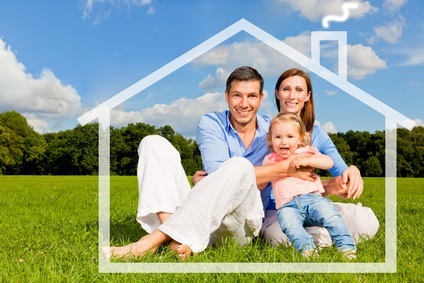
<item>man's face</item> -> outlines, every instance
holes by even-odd
[[[260,93],[260,85],[259,81],[251,81],[238,81],[232,82],[230,91],[225,93],[226,100],[228,104],[229,110],[231,114],[231,118],[230,119],[233,125],[236,129],[241,126],[244,127],[254,122],[256,127],[256,115],[262,102],[263,97],[263,93]]]

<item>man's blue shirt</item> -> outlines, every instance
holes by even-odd
[[[257,115],[257,127],[254,139],[252,143],[246,151],[246,149],[241,138],[230,122],[230,111],[208,113],[202,116],[198,125],[197,130],[196,141],[199,146],[201,153],[204,170],[209,174],[215,171],[223,162],[232,157],[245,157],[255,166],[261,166],[265,156],[270,153],[266,140],[267,135],[271,119],[267,116]],[[341,157],[329,136],[318,126],[314,125],[312,136],[312,145],[318,149],[323,154],[329,155],[333,160],[335,165],[330,169],[330,173],[334,176],[340,176],[347,168],[347,166]],[[275,204],[271,195],[271,184],[261,191],[261,195],[264,208],[275,209]]]

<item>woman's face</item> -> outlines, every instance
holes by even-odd
[[[279,88],[275,90],[276,97],[280,102],[280,112],[287,112],[299,115],[305,104],[310,98],[310,93],[307,87],[306,81],[303,77],[299,76],[291,76],[282,81]]]

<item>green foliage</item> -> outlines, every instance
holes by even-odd
[[[367,132],[349,131],[345,133],[328,134],[334,143],[341,155],[348,165],[354,164],[360,169],[362,176],[371,177],[375,177],[384,176],[385,172],[385,132],[377,131],[373,134]],[[403,129],[397,129],[397,177],[424,177],[424,127],[416,127],[411,131]]]
[[[99,273],[99,246],[98,176],[0,176],[0,217],[2,225],[0,236],[0,282],[371,282],[421,282],[424,275],[422,254],[424,241],[422,216],[424,212],[424,204],[419,197],[424,183],[424,179],[397,178],[397,231],[386,231],[385,182],[385,178],[365,178],[365,191],[358,201],[372,209],[381,223],[375,238],[358,244],[358,258],[353,264],[372,263],[384,263],[386,250],[385,239],[387,233],[397,233],[397,256],[396,273],[288,273],[180,273]],[[144,259],[136,259],[128,262],[139,262],[181,264],[194,263],[227,263],[231,262],[312,264],[334,262],[345,262],[332,247],[320,251],[320,257],[306,261],[294,249],[281,246],[276,248],[266,245],[262,238],[257,238],[250,244],[240,248],[231,241],[220,247],[209,247],[186,262],[182,262],[165,247]],[[138,240],[145,233],[135,219],[137,208],[137,177],[112,176],[110,190],[110,232],[111,244],[122,245]]]
[[[17,112],[11,111],[0,114],[0,174],[6,174],[81,175],[98,175],[98,124],[89,124],[85,126],[77,126],[73,129],[54,133],[38,134],[29,126],[25,118]],[[164,136],[178,150],[181,156],[181,161],[187,175],[192,175],[202,168],[201,156],[196,142],[177,133],[168,125],[159,128],[143,123],[137,123],[118,128],[110,127],[110,175],[136,175],[139,143],[145,136],[154,134]],[[349,131],[345,133],[328,134],[348,166],[354,163],[361,171],[362,176],[377,177],[385,175],[385,132],[377,131],[373,134],[367,132]],[[424,127],[416,127],[411,131],[403,129],[397,129],[397,177],[424,177]],[[320,176],[329,176],[328,171],[322,170],[316,170]]]
[[[27,120],[20,113],[13,111],[0,113],[0,173],[7,174],[37,174],[42,166],[42,162],[47,145],[43,136],[35,132],[32,127],[28,125]]]

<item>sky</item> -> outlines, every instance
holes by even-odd
[[[26,117],[29,124],[39,133],[55,132],[76,128],[80,116],[161,68],[243,18],[306,56],[311,57],[311,33],[317,31],[341,31],[347,33],[347,81],[423,127],[424,119],[424,37],[424,0],[345,1],[339,0],[272,0],[254,1],[220,0],[207,1],[123,0],[37,0],[0,0],[0,112],[17,111]],[[111,125],[118,128],[132,123],[143,122],[159,127],[170,125],[177,132],[189,138],[195,137],[197,122],[203,113],[228,109],[224,98],[225,80],[235,68],[245,65],[254,67],[263,75],[265,82],[265,98],[259,114],[272,116],[277,113],[274,98],[275,81],[285,69],[300,67],[309,73],[312,79],[317,123],[328,132],[365,131],[373,132],[385,130],[385,116],[300,65],[286,54],[282,54],[248,33],[241,31],[163,78],[111,110]],[[337,73],[337,44],[333,41],[322,41],[320,63],[330,71]],[[345,18],[340,18],[347,3],[355,3],[355,7],[349,7]],[[339,16],[327,21],[330,27],[325,27],[323,20],[327,16]]]

